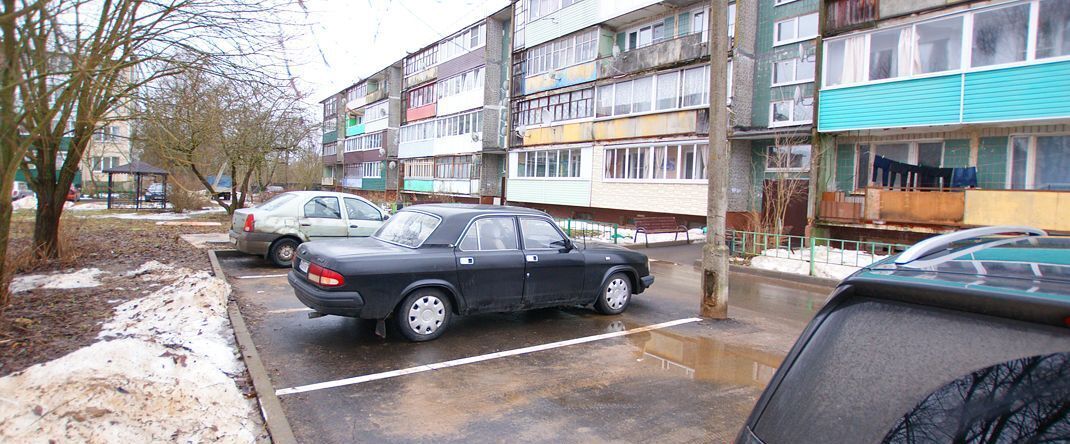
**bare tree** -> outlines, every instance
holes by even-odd
[[[809,145],[806,139],[807,134],[789,133],[778,133],[775,137],[773,145],[763,155],[767,172],[762,194],[763,206],[760,227],[760,231],[781,234],[788,232],[791,227],[784,225],[789,209],[794,205],[805,199],[809,188],[807,171],[810,165],[810,160],[806,154],[817,155]]]

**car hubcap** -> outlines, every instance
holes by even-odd
[[[278,256],[281,260],[285,261],[289,261],[293,258],[295,250],[292,245],[286,244],[288,245],[283,245],[279,248],[278,252]]]
[[[617,279],[611,280],[606,289],[605,296],[605,301],[609,307],[614,310],[618,310],[625,305],[630,295],[630,290],[628,284],[622,279]]]
[[[424,296],[417,299],[410,308],[409,313],[409,324],[413,331],[426,335],[435,332],[442,324],[445,318],[445,307],[441,300],[434,296]]]

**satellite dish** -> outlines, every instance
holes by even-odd
[[[480,134],[475,132],[471,134],[471,137],[473,142],[477,142],[480,141]]]
[[[396,168],[397,166],[397,162],[395,161],[391,161],[388,163],[388,167],[392,170]]]
[[[384,156],[386,153],[385,149],[383,148],[379,148],[378,151],[380,155],[380,156]]]

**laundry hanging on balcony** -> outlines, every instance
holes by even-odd
[[[943,168],[915,165],[897,161],[878,155],[874,158],[871,176],[872,182],[878,183],[883,187],[899,187],[904,189],[923,188],[941,188],[950,187],[957,188],[977,186],[976,173],[976,167],[960,168]]]

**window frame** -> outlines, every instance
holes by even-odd
[[[341,207],[342,202],[340,202],[338,196],[314,196],[303,204],[301,213],[303,218],[316,219],[345,220],[341,210],[342,206]],[[336,205],[335,209],[339,212],[337,218],[310,216],[307,213],[307,206],[318,199],[333,199]]]
[[[811,120],[795,120],[795,109],[797,103],[793,97],[788,99],[776,100],[771,100],[769,104],[769,112],[768,117],[769,127],[772,128],[813,124],[813,104],[810,105],[811,109]],[[780,103],[790,103],[790,110],[789,114],[792,120],[778,122],[774,120],[775,106]],[[807,99],[814,100],[814,96],[805,96],[800,98],[800,100],[805,100]]]
[[[820,17],[815,18],[818,22],[818,32],[810,36],[800,36],[800,29],[799,25],[802,17],[818,16],[817,12],[804,14],[780,20],[774,22],[773,33],[773,42],[772,46],[775,47],[812,40],[820,35]],[[781,23],[787,23],[792,22],[794,34],[791,38],[781,40],[778,34],[778,28]]]
[[[1037,190],[1036,185],[1036,170],[1038,138],[1043,137],[1063,137],[1070,138],[1070,132],[1057,132],[1052,133],[1013,134],[1008,135],[1007,158],[1007,170],[1003,189],[1024,191]],[[1024,138],[1028,139],[1026,158],[1026,166],[1024,188],[1017,189],[1013,188],[1014,138]]]
[[[709,157],[708,141],[688,139],[676,141],[654,143],[607,146],[603,149],[602,173],[601,178],[603,182],[612,183],[658,183],[701,184],[707,181],[706,173]],[[676,168],[676,178],[656,178],[655,170],[660,169],[667,171],[667,168],[658,168],[655,164],[655,151],[660,148],[665,148],[677,146]],[[643,177],[629,177],[633,171],[632,165],[632,150],[637,150],[636,157],[642,157],[644,165],[642,167]],[[685,178],[685,161],[688,151],[696,154],[696,161],[702,154],[706,156],[705,160],[693,162],[690,169],[692,178]],[[623,173],[616,171],[617,158],[621,157],[620,151],[624,151],[622,167]],[[613,172],[610,178],[609,165],[613,165]],[[610,150],[614,161],[608,161]]]
[[[546,217],[534,216],[518,216],[517,225],[519,236],[519,247],[524,251],[559,251],[565,247],[564,245],[559,248],[528,248],[526,241],[525,228],[524,230],[523,221],[528,220],[535,220],[544,222],[550,225],[561,238],[567,242],[570,239],[553,220]]]
[[[512,251],[521,251],[522,239],[520,235],[519,223],[514,215],[496,214],[482,215],[475,217],[469,221],[462,233],[455,243],[457,251],[470,252],[489,252]],[[477,226],[479,221],[492,218],[503,219],[509,219],[512,223],[514,240],[517,248],[493,249],[486,250],[482,248]],[[465,238],[473,229],[476,230],[477,249],[473,250],[467,250],[461,247]]]
[[[813,151],[812,144],[800,144],[796,145],[784,145],[780,146],[772,145],[767,145],[766,152],[765,166],[764,171],[769,172],[806,172],[810,171],[810,162]],[[799,167],[791,167],[790,165],[786,167],[770,167],[768,162],[772,159],[769,153],[770,149],[785,148],[789,148],[789,157],[794,153],[794,149],[799,147],[807,147],[806,159],[809,160]]]
[[[571,147],[569,148],[558,148],[518,151],[514,152],[516,160],[515,167],[510,166],[508,179],[538,180],[585,180],[583,167],[586,157],[583,153],[590,147]],[[542,156],[548,156],[552,152],[555,158],[556,171],[552,176],[544,168],[544,175],[536,175],[537,167],[541,162]],[[574,152],[578,157],[573,157]],[[563,162],[564,158],[569,160]]]
[[[942,143],[941,152],[940,168],[943,168],[946,159],[947,141],[952,139],[928,138],[919,138],[921,139],[899,140],[864,140],[851,142],[853,157],[852,167],[853,175],[857,176],[859,165],[861,146],[866,145],[868,150],[867,161],[867,187],[873,183],[872,176],[872,168],[878,145],[908,144],[908,163],[917,164],[918,160],[918,153],[922,144]],[[864,188],[858,187],[858,177],[854,177],[851,191],[839,190],[848,192],[850,194],[864,194]],[[1011,135],[1007,138],[1009,147],[1011,143]]]

